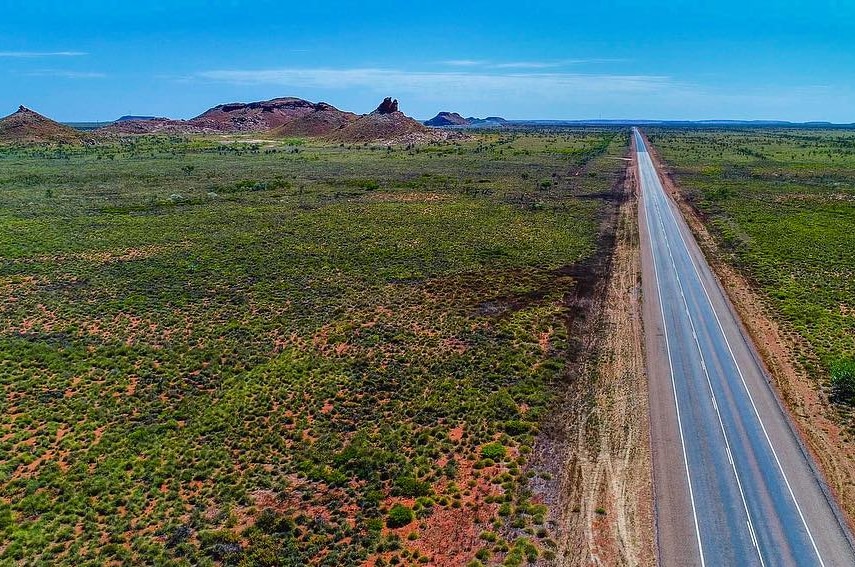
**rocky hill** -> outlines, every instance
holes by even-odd
[[[313,103],[299,98],[288,97],[250,103],[235,103],[220,105],[212,108],[189,122],[195,126],[213,131],[226,132],[263,132],[282,126],[304,116],[321,111],[338,111],[333,107],[324,103]]]
[[[331,105],[321,102],[316,104],[314,110],[287,122],[273,129],[269,133],[274,136],[279,137],[297,136],[316,137],[327,136],[345,127],[358,119],[358,115],[340,110]]]
[[[248,103],[230,103],[216,106],[189,120],[172,120],[164,118],[145,118],[118,121],[102,129],[100,133],[113,134],[175,133],[184,134],[261,132],[265,132],[279,128],[309,116],[316,115],[297,126],[297,130],[304,129],[308,131],[319,130],[326,134],[326,124],[347,123],[348,116],[357,117],[349,113],[344,113],[325,103],[314,103],[294,97],[287,97]],[[339,117],[336,113],[347,115]]]
[[[397,100],[387,97],[374,112],[360,117],[342,129],[328,136],[329,140],[350,143],[420,143],[448,139],[450,133],[430,129],[420,122],[404,114],[399,109]]]
[[[398,107],[398,101],[390,97],[385,99],[374,112],[361,116],[341,110],[324,102],[314,103],[298,98],[289,97],[250,103],[234,103],[219,105],[190,120],[174,120],[163,118],[148,118],[117,121],[97,131],[98,136],[114,136],[144,134],[214,134],[237,133],[264,133],[274,137],[316,137],[342,143],[417,143],[448,139],[455,136],[449,132],[430,129],[418,121],[403,114]]]
[[[70,143],[75,144],[82,143],[83,137],[81,132],[52,120],[21,105],[18,110],[10,115],[0,119],[0,142],[15,143]]]

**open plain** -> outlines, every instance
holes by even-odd
[[[411,146],[333,145],[296,139],[251,141],[156,136],[123,138],[93,146],[8,146],[0,150],[0,253],[2,264],[0,474],[0,561],[87,565],[121,563],[321,565],[405,563],[447,565],[551,559],[564,553],[556,503],[568,505],[557,477],[567,453],[558,442],[552,459],[534,448],[551,443],[539,430],[549,413],[563,410],[561,396],[588,354],[584,337],[591,290],[602,286],[609,264],[629,137],[627,130],[567,129],[554,131],[489,133],[464,141]]]

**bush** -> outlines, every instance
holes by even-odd
[[[13,517],[12,512],[8,505],[0,502],[0,531],[5,529],[13,524]]]
[[[491,443],[483,446],[481,450],[481,454],[483,458],[495,461],[501,461],[506,455],[506,448],[501,444],[497,442],[495,443]]]
[[[386,523],[389,528],[397,528],[405,526],[411,523],[414,519],[413,511],[409,508],[400,504],[395,504],[389,511]]]
[[[510,420],[504,423],[504,427],[505,431],[510,435],[514,436],[523,434],[528,433],[531,429],[531,424],[527,422],[519,420]]]
[[[399,496],[412,497],[417,497],[428,496],[431,492],[431,486],[429,482],[422,481],[410,476],[401,476],[396,479],[395,482],[394,494]]]
[[[295,525],[292,519],[269,508],[265,508],[256,521],[255,527],[265,533],[270,534],[290,533],[294,531]]]
[[[513,419],[518,417],[519,413],[519,408],[512,396],[505,390],[500,390],[489,397],[487,401],[487,406],[491,414],[498,419]]]
[[[855,360],[841,360],[831,366],[831,384],[833,396],[836,400],[846,403],[851,403],[855,402]]]
[[[237,533],[227,530],[204,530],[199,532],[198,536],[200,542],[203,547],[213,546],[217,544],[231,544],[238,543],[240,539]]]

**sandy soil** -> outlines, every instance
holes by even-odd
[[[813,456],[850,529],[855,527],[855,444],[849,442],[833,404],[829,400],[816,381],[812,380],[798,360],[798,356],[814,357],[810,347],[803,338],[787,326],[786,322],[777,319],[772,308],[765,300],[761,292],[751,285],[750,281],[725,261],[714,239],[705,226],[701,213],[688,202],[674,181],[671,171],[662,162],[657,152],[648,142],[648,148],[658,170],[663,173],[663,185],[677,203],[708,260],[751,337],[775,385],[778,394],[804,444]]]
[[[535,462],[552,461],[562,463],[555,480],[559,502],[551,504],[558,545],[555,564],[568,566],[611,565],[655,565],[652,474],[648,422],[641,417],[648,415],[648,397],[644,358],[640,295],[640,257],[637,220],[636,172],[633,165],[628,164],[626,179],[615,189],[622,199],[613,227],[616,237],[608,262],[608,276],[593,296],[592,320],[584,322],[582,351],[594,354],[579,361],[566,397],[563,401],[551,433],[558,443],[538,447]]]

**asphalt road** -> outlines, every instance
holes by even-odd
[[[640,217],[645,307],[644,316],[650,392],[658,552],[662,566],[706,565],[711,566],[855,565],[855,552],[815,469],[782,410],[755,351],[674,203],[666,194],[640,134],[633,129],[641,189]]]

